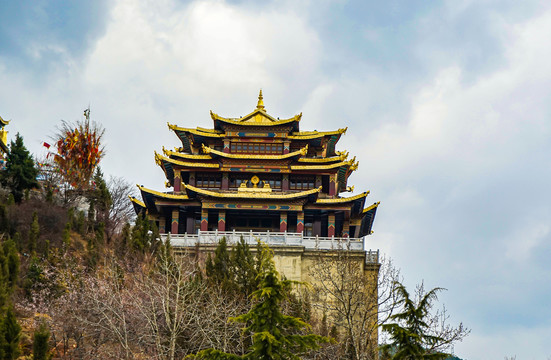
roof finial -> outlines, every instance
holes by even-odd
[[[264,104],[263,101],[262,89],[260,89],[259,96],[258,95],[258,100],[257,109],[264,110],[265,110]]]

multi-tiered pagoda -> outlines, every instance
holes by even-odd
[[[336,144],[347,128],[330,131],[299,131],[302,114],[286,119],[274,118],[266,112],[261,90],[256,108],[248,115],[237,118],[226,118],[211,112],[213,128],[185,128],[171,124],[167,125],[180,139],[182,146],[171,150],[163,148],[163,154],[155,153],[155,161],[163,170],[167,179],[166,186],[173,189],[168,192],[159,192],[138,185],[144,201],[132,198],[136,211],[146,211],[150,219],[156,220],[161,233],[182,234],[199,234],[214,231],[218,233],[240,232],[299,234],[304,237],[329,238],[360,238],[370,234],[378,203],[365,207],[367,192],[347,197],[340,194],[352,191],[348,184],[348,177],[359,167],[355,158],[349,159],[348,152],[336,150]]]

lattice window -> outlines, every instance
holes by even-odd
[[[219,189],[221,186],[221,178],[222,178],[221,174],[213,173],[198,173],[196,176],[196,185],[197,187],[206,188],[214,188]]]
[[[315,176],[303,175],[298,176],[296,175],[291,175],[289,181],[289,188],[292,190],[306,190],[315,188]]]
[[[243,142],[232,142],[230,147],[231,153],[254,154],[283,154],[283,144],[279,143],[265,143]]]

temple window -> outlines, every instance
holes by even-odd
[[[256,154],[278,154],[278,155],[283,153],[283,144],[279,143],[263,143],[241,142],[232,142],[230,147],[231,153]]]
[[[197,187],[206,188],[214,188],[219,189],[221,185],[221,179],[222,177],[220,173],[198,173],[196,176],[196,185]]]
[[[239,187],[243,181],[246,185],[247,184],[251,177],[251,175],[245,174],[230,174],[229,179],[229,187],[232,188],[239,188]]]
[[[262,175],[260,177],[262,181],[261,186],[264,186],[265,183],[268,183],[272,189],[281,189],[282,185],[282,176],[280,175]]]
[[[296,176],[291,175],[289,179],[289,184],[290,182],[289,188],[292,190],[304,190],[313,189],[315,186],[315,176],[306,175],[302,175]]]

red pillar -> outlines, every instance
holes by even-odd
[[[280,232],[284,232],[287,231],[287,212],[280,212]]]
[[[335,235],[335,217],[334,213],[330,213],[328,216],[328,237],[331,237]]]
[[[180,192],[181,190],[181,176],[179,171],[175,171],[174,174],[174,192]]]
[[[304,230],[304,211],[303,213],[302,211],[297,213],[297,231],[298,233],[302,233]]]
[[[179,210],[177,209],[172,211],[171,231],[172,234],[178,234],[179,216]]]
[[[347,239],[350,235],[350,212],[346,211],[345,214],[343,226],[343,232],[342,236]]]
[[[201,214],[201,225],[200,230],[203,231],[207,231],[208,229],[208,209],[202,209]]]
[[[330,176],[329,191],[329,195],[331,196],[335,196],[336,194],[336,185],[335,176],[331,175]]]
[[[229,188],[229,177],[228,173],[223,173],[222,178],[222,190],[228,190]]]
[[[166,220],[164,216],[161,216],[159,219],[159,233],[162,234],[166,233]]]
[[[289,175],[287,174],[283,174],[282,177],[282,191],[288,191],[289,189]]]
[[[230,140],[224,140],[224,144],[223,151],[225,153],[230,153]]]
[[[218,217],[218,231],[225,231],[226,219],[225,214],[225,210],[219,210]]]

